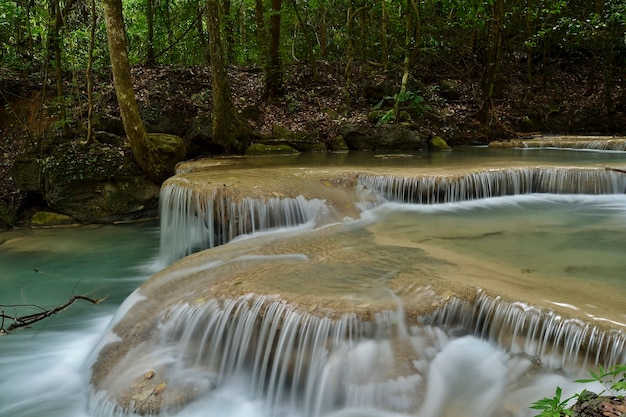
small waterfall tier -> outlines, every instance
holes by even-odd
[[[386,201],[419,204],[447,203],[502,196],[535,193],[582,194],[612,194],[626,192],[626,174],[620,170],[574,167],[525,167],[467,171],[443,175],[427,174],[415,169],[398,169],[402,174],[374,169],[360,170],[349,170],[337,168],[317,168],[297,169],[286,167],[275,169],[270,168],[244,169],[235,165],[218,166],[188,163],[182,166],[180,173],[166,181],[162,186],[160,207],[161,235],[160,260],[165,266],[195,251],[224,244],[241,235],[295,226],[316,227],[348,218],[358,218],[361,212],[377,206]]]
[[[299,226],[310,227],[319,226],[345,216],[359,216],[351,194],[345,188],[354,189],[355,174],[331,175],[324,171],[282,170],[263,169],[254,171],[243,170],[238,174],[227,169],[214,171],[196,171],[178,174],[165,182],[161,188],[160,207],[161,232],[160,259],[166,265],[195,251],[222,245],[239,236],[259,232]]]
[[[424,417],[447,415],[462,407],[470,417],[492,416],[493,407],[510,408],[510,393],[539,376],[538,361],[547,368],[578,372],[597,363],[609,364],[624,359],[624,331],[601,326],[582,311],[576,312],[545,301],[556,294],[568,293],[569,289],[541,287],[548,278],[462,258],[456,259],[434,251],[429,242],[416,242],[414,236],[398,237],[398,230],[363,219],[304,231],[284,231],[233,242],[187,256],[149,279],[126,300],[94,354],[89,409],[95,415],[155,414],[174,411],[234,384],[249,398],[258,399],[266,415],[321,417],[364,408]],[[610,287],[592,281],[587,291],[589,304],[615,306]],[[622,314],[598,309],[593,314],[617,320]],[[479,287],[473,278],[483,278]]]
[[[449,175],[379,175],[363,174],[359,176],[359,185],[389,201],[420,204],[450,203],[485,198],[535,193],[576,194],[613,194],[626,192],[626,175],[622,172],[598,168],[523,167],[523,168],[488,170]]]
[[[301,195],[294,197],[248,197],[238,198],[238,195],[224,186],[202,192],[170,182],[162,187],[161,194],[161,257],[166,263],[170,263],[199,249],[205,249],[225,244],[238,236],[263,231],[309,224],[314,225],[328,208],[323,200],[315,198],[308,200]]]
[[[608,367],[626,362],[626,334],[621,330],[613,330],[578,319],[565,317],[552,311],[543,309],[521,302],[505,302],[499,297],[491,297],[481,292],[476,300],[472,302],[456,299],[448,303],[429,317],[422,318],[423,323],[442,327],[454,331],[468,332],[482,339],[488,340],[514,354],[523,354],[536,358],[543,366],[554,369],[585,370],[598,364]]]
[[[622,137],[584,136],[546,136],[531,139],[521,140],[499,141],[490,143],[488,147],[497,148],[520,148],[524,149],[541,148],[574,149],[579,150],[609,151],[626,152],[626,138]]]

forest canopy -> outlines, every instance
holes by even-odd
[[[301,62],[313,66],[316,61],[371,62],[386,68],[402,65],[408,44],[412,62],[419,60],[435,61],[460,73],[469,75],[483,71],[495,59],[528,61],[529,70],[563,54],[578,54],[595,60],[610,71],[611,65],[623,65],[626,58],[626,3],[622,0],[472,0],[468,1],[450,0],[220,0],[222,15],[221,29],[229,64],[263,66],[273,16],[280,15],[280,56],[283,63]],[[68,0],[0,0],[0,63],[2,72],[11,71],[44,72],[60,58],[64,70],[77,70],[86,68],[90,41],[91,2]],[[205,14],[207,5],[201,0],[124,0],[123,5],[131,64],[204,65],[210,60]],[[95,5],[98,19],[95,31],[94,66],[101,69],[108,66],[107,44],[101,4],[99,0]]]

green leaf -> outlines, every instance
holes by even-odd
[[[589,383],[597,381],[597,379],[593,378],[589,378],[587,379],[581,379],[575,380],[575,382],[580,383]]]

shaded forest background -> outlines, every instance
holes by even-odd
[[[212,136],[214,95],[211,48],[208,19],[218,13],[220,39],[233,103],[260,140],[286,134],[299,134],[323,145],[320,149],[334,150],[335,139],[345,133],[346,126],[382,127],[399,125],[424,137],[440,136],[452,145],[484,144],[491,140],[541,133],[626,134],[626,2],[619,0],[245,0],[129,0],[122,3],[134,90],[147,131],[178,135],[186,142],[187,158],[233,152]],[[0,0],[0,208],[8,225],[32,206],[52,204],[41,179],[25,185],[23,171],[16,173],[15,164],[27,157],[42,172],[51,170],[50,155],[67,154],[66,162],[118,164],[117,155],[132,157],[121,121],[111,74],[106,32],[101,2],[68,0]],[[111,177],[110,171],[98,174]]]

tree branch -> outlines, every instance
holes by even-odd
[[[626,175],[626,170],[617,168],[609,167],[605,167],[605,170],[610,171],[618,172],[621,173],[625,173]]]
[[[84,300],[94,304],[98,304],[108,299],[108,295],[98,299],[95,299],[80,295],[73,296],[65,303],[50,309],[45,309],[41,307],[34,305],[29,306],[17,305],[6,306],[0,305],[0,335],[4,335],[10,333],[19,328],[26,327],[62,311],[66,309],[77,300]],[[3,308],[10,308],[15,310],[19,307],[32,307],[41,310],[40,312],[28,315],[18,316],[14,316],[6,314]],[[5,320],[7,320],[11,323],[5,329]]]

